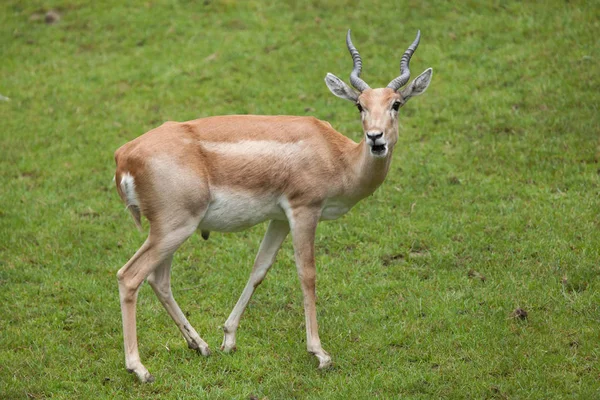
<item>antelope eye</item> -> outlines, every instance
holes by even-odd
[[[358,103],[356,104],[358,111],[362,113],[363,112],[363,108],[360,103]]]
[[[398,111],[401,104],[401,103],[397,101],[393,103],[392,108],[393,110]]]

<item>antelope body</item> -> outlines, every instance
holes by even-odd
[[[209,356],[209,347],[190,324],[173,298],[170,285],[170,268],[173,254],[182,243],[198,229],[206,239],[210,231],[239,231],[267,220],[270,222],[256,258],[250,277],[237,303],[223,327],[225,334],[221,348],[227,352],[235,349],[235,335],[241,317],[255,289],[263,280],[287,234],[291,231],[296,263],[304,298],[308,351],[318,357],[320,369],[331,365],[331,356],[322,348],[318,333],[316,314],[314,238],[318,221],[340,218],[358,202],[373,193],[386,177],[398,135],[397,111],[410,97],[423,93],[432,78],[430,68],[403,89],[399,90],[409,79],[409,60],[419,43],[420,33],[401,59],[401,75],[384,88],[372,89],[359,78],[362,62],[347,33],[347,44],[354,61],[350,82],[359,92],[355,91],[332,74],[327,74],[326,84],[335,95],[353,101],[360,110],[365,138],[358,144],[334,130],[330,124],[311,117],[246,115],[210,117],[182,123],[168,122],[122,146],[115,153],[117,191],[140,226],[142,214],[150,223],[150,234],[142,247],[117,273],[123,321],[126,367],[145,383],[154,379],[140,360],[137,344],[135,312],[138,289],[146,278],[185,338],[189,347]]]

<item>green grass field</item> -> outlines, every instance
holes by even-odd
[[[4,0],[0,5],[0,95],[0,139],[0,399],[43,398],[371,399],[406,398],[600,399],[600,160],[600,102],[600,9],[597,2],[449,2],[435,1],[305,2],[167,1],[119,2]],[[399,58],[420,28],[423,40],[410,65],[414,77],[428,67],[435,69],[430,89],[402,109],[400,139],[386,183],[340,220],[321,224],[317,233],[318,307],[321,340],[334,359],[334,368],[320,372],[315,358],[306,352],[302,298],[289,238],[279,254],[278,261],[251,302],[238,331],[238,351],[232,355],[219,352],[223,325],[246,281],[266,225],[236,234],[213,233],[207,242],[194,235],[175,256],[173,272],[174,296],[214,353],[207,359],[190,350],[148,285],[143,285],[138,302],[138,334],[142,359],[157,381],[143,385],[125,371],[116,273],[146,238],[137,230],[113,188],[114,149],[166,120],[182,121],[205,116],[236,113],[315,115],[357,141],[362,136],[357,109],[329,93],[322,79],[328,71],[346,79],[353,65],[343,42],[348,27],[364,60],[363,78],[373,86],[383,86],[399,74]],[[62,18],[52,25],[43,21],[47,10],[56,10]],[[512,315],[517,308],[527,311],[527,319]]]

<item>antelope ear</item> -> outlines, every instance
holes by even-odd
[[[426,70],[412,81],[408,86],[401,90],[401,95],[406,102],[409,98],[422,94],[428,87],[430,83],[432,76],[432,68],[429,68]]]
[[[325,78],[325,82],[330,91],[336,96],[356,103],[358,99],[358,93],[352,89],[345,83],[340,79],[331,73],[327,73]]]

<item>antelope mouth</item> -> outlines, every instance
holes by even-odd
[[[371,153],[376,156],[378,156],[380,157],[385,155],[387,151],[387,147],[386,144],[375,144],[371,146]]]

